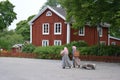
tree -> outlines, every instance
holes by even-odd
[[[88,23],[92,26],[98,26],[96,25],[100,26],[101,24],[108,23],[111,25],[111,30],[114,30],[114,28],[118,29],[118,30],[120,34],[120,0],[59,0],[59,1],[64,8],[65,8],[67,13],[67,17],[66,17],[68,22],[74,22],[73,24],[74,28],[78,28],[83,26],[87,23]]]
[[[58,6],[59,4],[58,0],[46,0],[48,1],[44,4],[47,5],[54,7]]]
[[[2,30],[6,28],[10,25],[12,24],[10,23],[12,23],[15,18],[16,20],[16,14],[13,9],[14,9],[15,6],[12,4],[7,0],[5,1],[1,1],[0,4],[0,30]]]
[[[10,50],[14,44],[24,43],[23,42],[23,38],[21,34],[16,34],[13,30],[9,31],[5,30],[4,32],[0,33],[0,37],[1,35],[0,40],[0,48],[4,48],[5,49]]]
[[[29,40],[30,38],[30,27],[28,23],[35,15],[30,16],[27,20],[23,20],[18,23],[17,22],[17,26],[15,30],[17,34],[21,34],[24,38],[24,40]]]

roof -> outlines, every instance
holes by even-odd
[[[60,7],[51,7],[63,16],[66,17],[66,13],[65,9],[64,9]]]
[[[16,44],[11,47],[15,48],[18,48],[23,46],[23,44]]]
[[[45,10],[50,9],[52,11],[64,20],[66,20],[65,16],[66,18],[66,13],[64,9],[60,7],[55,7],[47,6],[45,7],[41,10],[39,12],[36,16],[32,18],[32,20],[28,23],[31,24],[42,14]]]
[[[110,36],[111,39],[120,40],[120,38],[115,38],[117,37]]]

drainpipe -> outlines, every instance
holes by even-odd
[[[67,22],[67,44],[70,43],[70,24],[71,23]]]
[[[30,43],[32,43],[32,27],[33,23],[30,23]]]

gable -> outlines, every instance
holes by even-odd
[[[31,24],[40,16],[48,9],[55,13],[57,15],[64,20],[66,20],[65,17],[66,16],[65,11],[64,9],[55,7],[45,6],[47,7],[45,7],[41,10],[40,11],[36,16],[32,18],[32,20],[28,23]]]

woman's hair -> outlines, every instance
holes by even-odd
[[[67,47],[64,47],[64,52],[68,54],[68,50]]]
[[[76,46],[72,46],[72,49],[76,50]]]

